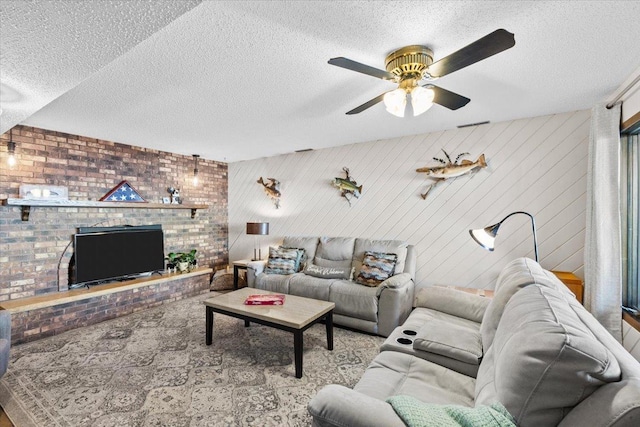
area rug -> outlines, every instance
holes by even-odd
[[[327,350],[325,326],[319,323],[304,333],[304,354],[303,377],[296,380],[293,359],[293,334],[254,324],[246,329],[242,320],[216,314],[212,346],[205,346],[205,308],[202,301],[214,293],[170,303],[124,317],[67,332],[56,336],[12,347],[9,370],[0,382],[0,403],[17,427],[52,426],[170,426],[181,427],[220,426],[308,426],[312,422],[306,408],[308,402],[324,385],[334,383],[353,387],[377,352],[384,339],[340,328],[334,328],[334,351]]]

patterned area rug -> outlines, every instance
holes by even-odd
[[[173,426],[177,427],[216,426],[308,426],[312,422],[306,408],[308,402],[324,385],[334,383],[353,387],[376,354],[384,339],[339,328],[334,328],[334,351],[327,351],[325,326],[318,323],[304,333],[304,360],[303,377],[296,380],[293,359],[293,334],[254,324],[246,329],[242,320],[216,314],[213,346],[205,346],[205,310],[202,300],[211,297],[212,293],[167,304],[127,316],[12,348],[9,370],[0,382],[0,403],[17,427],[40,426]]]

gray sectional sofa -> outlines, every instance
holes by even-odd
[[[640,365],[582,306],[558,279],[531,260],[522,257],[506,266],[497,280],[495,298],[487,299],[449,289],[420,289],[416,299],[418,306],[405,322],[388,337],[377,356],[353,389],[337,385],[326,386],[310,401],[308,408],[316,427],[334,426],[401,427],[406,425],[387,400],[394,396],[411,396],[427,406],[453,405],[470,408],[501,402],[519,426],[640,426]],[[397,338],[404,338],[405,345],[398,343]]]
[[[247,276],[248,286],[265,290],[334,302],[336,305],[333,318],[335,324],[357,329],[365,332],[387,336],[398,326],[404,322],[412,309],[414,297],[415,255],[414,248],[405,242],[396,240],[379,240],[345,237],[284,237],[282,247],[304,249],[306,262],[326,268],[349,266],[353,271],[353,276],[357,278],[366,251],[397,254],[397,260],[393,275],[378,286],[372,287],[359,284],[352,280],[316,277],[300,272],[293,274],[268,274],[264,272],[266,263],[262,261],[248,263]]]

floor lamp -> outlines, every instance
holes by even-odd
[[[261,249],[258,245],[257,235],[269,235],[269,223],[265,222],[247,222],[246,225],[246,235],[254,235],[254,253],[252,261],[256,261],[262,259],[261,254]]]
[[[519,214],[523,214],[529,216],[531,220],[534,245],[535,261],[539,263],[538,254],[538,250],[535,221],[534,217],[529,213],[522,211],[518,211],[509,214],[499,222],[493,225],[488,226],[481,229],[469,230],[471,237],[482,247],[490,251],[494,251],[494,242],[500,226],[505,220],[514,215]]]

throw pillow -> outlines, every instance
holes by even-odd
[[[296,248],[284,246],[280,246],[281,249],[293,249],[299,252],[298,253],[296,260],[295,267],[295,272],[299,272],[304,269],[304,265],[306,264],[306,256],[305,249],[303,248]]]
[[[265,271],[266,274],[277,274],[288,275],[296,272],[295,268],[296,260],[298,257],[298,249],[289,249],[269,247],[269,257]]]
[[[356,279],[356,283],[373,287],[377,286],[392,275],[397,261],[397,254],[366,251],[364,257],[360,271]]]
[[[351,268],[322,267],[309,263],[304,270],[304,274],[315,277],[327,279],[350,279]]]

